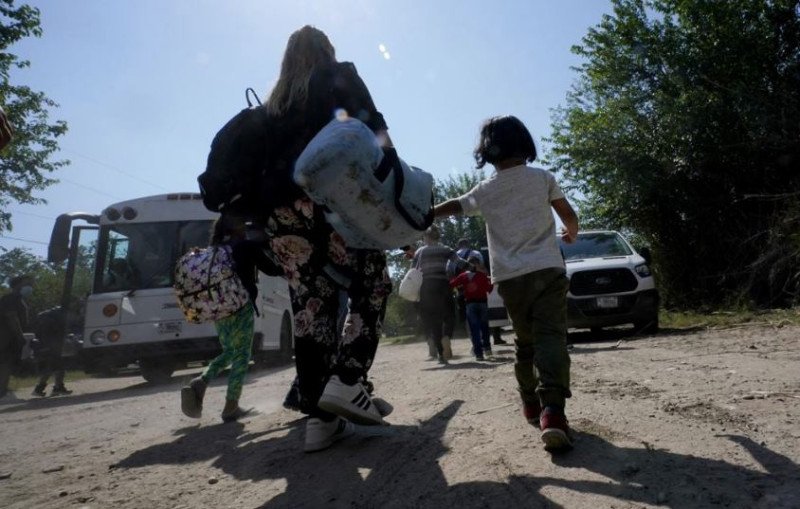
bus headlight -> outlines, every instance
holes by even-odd
[[[90,342],[94,345],[98,345],[102,343],[105,339],[105,332],[101,330],[97,330],[93,332],[92,332],[90,336]]]
[[[116,330],[112,330],[108,333],[107,338],[109,342],[115,342],[119,340],[121,336],[120,332]]]

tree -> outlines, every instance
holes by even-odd
[[[762,305],[789,304],[797,299],[800,289],[800,243],[796,234],[800,221],[800,172],[800,50],[800,3],[796,0],[728,0],[724,2],[704,0],[613,0],[613,14],[607,15],[572,50],[585,60],[577,69],[578,77],[563,106],[554,112],[549,164],[565,176],[569,187],[584,197],[579,204],[583,224],[633,230],[652,245],[668,305],[720,304],[744,296]]]
[[[49,122],[48,108],[58,107],[57,103],[41,92],[37,92],[24,85],[11,84],[11,70],[27,68],[31,63],[7,51],[10,46],[23,38],[31,36],[39,37],[43,34],[40,25],[40,10],[27,5],[14,6],[14,0],[0,0],[0,100],[14,131],[14,136],[9,146],[4,149],[0,161],[0,232],[12,229],[11,216],[7,206],[13,203],[36,204],[45,201],[34,196],[35,191],[44,189],[58,181],[46,175],[68,164],[68,160],[52,160],[51,156],[58,150],[57,139],[67,132],[67,124],[63,121]]]
[[[467,216],[461,215],[438,220],[436,224],[442,231],[442,243],[455,248],[459,239],[465,238],[470,240],[474,248],[485,247],[487,242],[486,238],[485,223],[481,216]],[[438,182],[435,188],[435,203],[441,203],[449,199],[461,196],[473,188],[485,178],[482,170],[475,171],[462,173],[450,176],[446,179]]]

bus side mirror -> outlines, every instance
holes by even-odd
[[[69,257],[70,246],[69,246],[72,221],[80,219],[92,224],[99,224],[99,216],[94,214],[82,213],[66,213],[58,216],[52,231],[50,241],[48,247],[48,262],[59,264]]]

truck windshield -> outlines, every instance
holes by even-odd
[[[95,278],[95,293],[169,287],[173,284],[173,269],[178,258],[193,247],[207,246],[212,222],[207,220],[118,224],[101,226],[98,250],[98,271]]]
[[[579,235],[573,244],[567,244],[560,242],[562,253],[566,261],[582,259],[621,256],[627,256],[632,254],[632,252],[626,243],[615,233],[588,233]]]

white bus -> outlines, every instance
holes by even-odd
[[[170,379],[174,370],[184,367],[187,362],[209,360],[221,351],[213,324],[191,324],[184,320],[173,290],[173,273],[176,260],[194,246],[207,246],[212,223],[218,215],[205,209],[198,193],[174,193],[139,198],[110,205],[98,215],[79,213],[63,214],[57,218],[51,237],[47,259],[54,263],[68,262],[62,307],[69,305],[76,258],[80,246],[94,245],[96,256],[94,263],[92,290],[85,300],[85,318],[80,358],[86,372],[104,372],[137,362],[144,378],[155,384]],[[257,306],[260,316],[255,316],[254,359],[258,362],[272,356],[290,359],[293,349],[293,323],[288,285],[285,279],[260,274]],[[84,221],[90,225],[72,225],[77,220]]]

